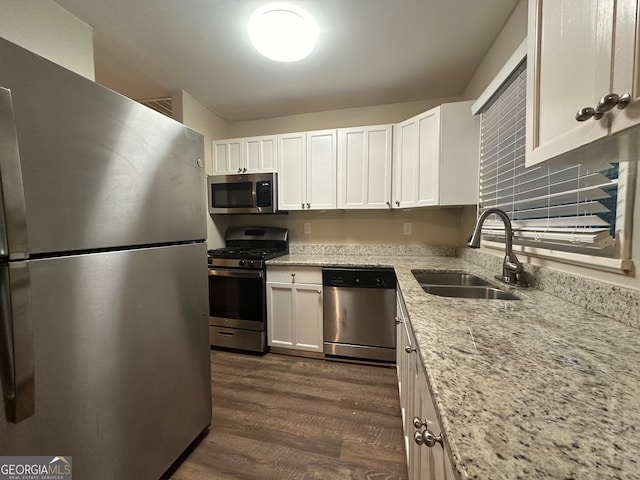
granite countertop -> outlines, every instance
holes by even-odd
[[[438,297],[425,293],[411,274],[411,269],[471,272],[492,281],[495,273],[458,258],[401,256],[377,257],[338,255],[301,255],[291,254],[268,261],[268,265],[364,266],[394,266],[440,419],[458,475],[464,479],[638,479],[640,473],[640,331],[539,290],[502,287],[520,297],[519,301],[485,300]]]

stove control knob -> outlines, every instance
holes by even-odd
[[[245,260],[239,260],[239,266],[245,266]]]
[[[247,266],[252,267],[254,266],[254,262],[253,260],[249,260],[247,263]]]
[[[383,277],[376,277],[375,279],[375,283],[376,287],[383,287],[385,286],[385,282]]]

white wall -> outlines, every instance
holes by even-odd
[[[94,64],[92,34],[92,29],[87,25],[50,0],[0,0],[0,36],[85,77],[94,80]]]

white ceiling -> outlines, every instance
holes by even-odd
[[[314,16],[320,28],[319,42],[311,56],[301,62],[281,63],[264,58],[252,48],[245,27],[253,10],[269,2],[260,0],[54,0],[61,6],[94,28],[94,37],[101,47],[136,67],[169,91],[184,90],[227,120],[248,120],[327,110],[439,98],[461,94],[469,80],[511,13],[518,0],[289,0],[305,9]]]

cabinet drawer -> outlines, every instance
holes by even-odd
[[[292,283],[301,283],[322,285],[322,267],[287,266],[267,266],[267,282]]]

